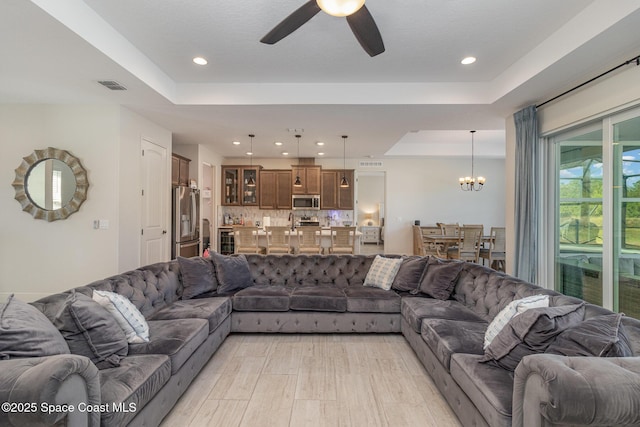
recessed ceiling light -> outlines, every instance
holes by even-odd
[[[232,144],[235,145],[240,145],[240,142],[238,141],[233,141]]]
[[[322,156],[326,155],[325,154],[324,152],[318,152],[317,155]]]
[[[463,60],[462,58],[461,64],[465,65],[474,64],[472,63],[476,62],[476,58],[471,56],[467,57],[466,56]]]
[[[317,146],[323,146],[324,144],[324,142],[320,141],[319,141],[315,143]]]
[[[284,156],[288,156],[289,154],[289,152],[282,152],[281,154]]]
[[[201,57],[194,57],[193,60],[194,63],[198,65],[207,65],[208,61],[205,58]]]
[[[249,151],[245,153],[247,154],[246,155],[252,156],[253,154],[253,152]]]
[[[279,141],[275,141],[274,144],[274,145],[278,146],[282,146],[283,144],[283,143]]]

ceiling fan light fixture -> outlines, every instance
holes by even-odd
[[[366,0],[316,0],[318,7],[328,14],[333,16],[340,17],[345,17],[351,15],[359,10],[364,4]]]

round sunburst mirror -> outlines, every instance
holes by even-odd
[[[15,171],[16,175],[13,184],[15,191],[15,199],[21,204],[23,211],[30,213],[36,219],[42,219],[50,222],[66,218],[79,210],[80,206],[86,199],[88,186],[87,173],[78,159],[65,150],[50,147],[42,150],[36,150],[28,156],[23,158],[23,162]]]

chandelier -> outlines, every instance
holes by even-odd
[[[459,178],[459,182],[461,190],[466,191],[481,191],[486,180],[485,178],[481,176],[475,177],[474,172],[474,135],[476,130],[470,131],[471,135],[472,148],[471,155],[471,176],[461,177]]]

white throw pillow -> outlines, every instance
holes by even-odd
[[[385,290],[390,290],[394,280],[399,270],[402,263],[402,258],[387,258],[377,255],[374,260],[367,274],[363,285],[381,288]]]
[[[497,314],[488,327],[485,335],[483,348],[486,349],[491,342],[512,318],[532,308],[549,307],[549,295],[534,295],[527,297],[512,301]]]
[[[115,319],[126,335],[128,343],[141,343],[149,341],[149,327],[144,317],[136,307],[125,297],[116,293],[107,291],[93,290],[93,300],[97,302],[107,310]]]

